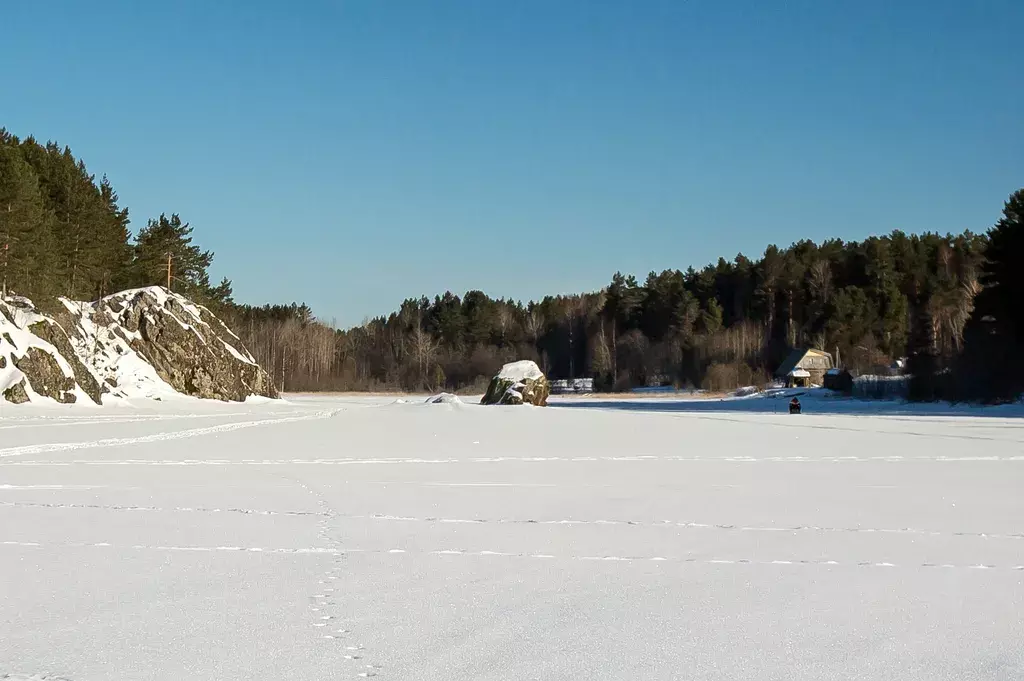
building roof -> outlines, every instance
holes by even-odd
[[[829,369],[833,365],[830,353],[815,349],[795,349],[790,353],[786,359],[780,366],[776,372],[776,376],[787,376],[795,369],[802,368],[801,366],[805,360],[810,358],[827,360]]]

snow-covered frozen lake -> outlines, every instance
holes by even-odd
[[[40,409],[3,407],[0,413],[0,678],[71,680],[332,680],[375,676],[413,681],[555,679],[958,680],[1024,678],[1024,420],[1019,409],[979,410],[831,402],[808,397],[803,416],[784,415],[785,400],[556,400],[548,409],[394,402],[394,398],[303,397],[280,403],[224,405],[186,401],[141,407]]]

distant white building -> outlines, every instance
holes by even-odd
[[[888,368],[889,375],[896,376],[902,375],[906,372],[907,358],[899,358],[894,360]]]
[[[577,378],[575,379],[564,379],[554,380],[550,382],[551,394],[585,394],[593,392],[593,378]]]

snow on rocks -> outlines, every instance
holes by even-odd
[[[481,403],[490,405],[497,404],[510,405],[531,404],[537,406],[545,406],[550,392],[550,387],[546,378],[535,362],[526,360],[505,364],[498,374],[493,378]]]
[[[427,404],[446,404],[457,405],[462,404],[462,400],[456,395],[449,393],[439,393],[441,394],[434,395],[428,398],[425,402]]]
[[[507,379],[519,382],[527,379],[536,380],[545,378],[543,373],[535,362],[528,360],[519,361],[505,364],[497,375],[498,378]]]
[[[66,403],[85,401],[95,403],[118,398],[172,399],[183,395],[241,402],[252,396],[276,397],[276,391],[268,376],[229,328],[206,308],[159,286],[124,291],[90,303],[60,298],[52,309],[40,310],[27,299],[10,297],[0,303],[0,393],[8,402],[36,402],[46,398]]]
[[[39,401],[44,398],[63,403],[75,403],[82,399],[98,402],[101,390],[97,376],[84,365],[72,350],[70,339],[60,325],[36,311],[31,301],[19,296],[0,301],[0,397],[12,403]]]

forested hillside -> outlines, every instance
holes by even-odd
[[[336,330],[318,321],[309,307],[297,304],[256,307],[234,303],[230,280],[211,285],[208,271],[214,255],[192,242],[192,228],[174,213],[149,218],[133,237],[128,213],[105,177],[98,181],[67,147],[18,138],[0,129],[0,275],[4,289],[42,301],[60,295],[87,301],[123,288],[163,284],[210,307],[236,329],[256,357],[284,390],[479,389],[505,360],[534,359],[552,377],[592,376],[603,390],[666,383],[722,389],[765,381],[791,347],[813,346],[835,353],[854,371],[867,372],[909,355],[916,398],[1004,399],[1018,393],[1024,385],[1024,305],[1024,189],[1014,193],[1004,207],[1003,218],[988,234],[910,235],[898,231],[859,242],[800,242],[784,248],[769,245],[757,259],[739,255],[697,270],[652,272],[643,281],[617,272],[604,290],[526,303],[492,298],[480,291],[407,299],[397,311],[349,330]]]
[[[0,249],[0,277],[3,287],[35,299],[62,295],[74,299],[94,299],[116,290],[167,282],[169,260],[173,285],[177,291],[215,305],[230,301],[230,282],[211,287],[207,271],[214,255],[191,244],[191,228],[175,215],[155,217],[142,227],[134,239],[130,236],[128,210],[119,206],[117,193],[105,177],[98,181],[69,149],[53,143],[41,144],[31,137],[22,141],[0,128]]]
[[[1024,331],[1020,265],[1024,252],[1024,192],[1012,194],[1001,221],[989,234],[909,235],[898,231],[861,242],[800,242],[783,249],[770,245],[756,261],[741,255],[698,270],[651,272],[643,282],[617,272],[603,291],[523,303],[492,298],[480,291],[406,300],[395,313],[337,333],[317,323],[308,307],[295,305],[239,309],[240,328],[273,375],[289,389],[483,389],[486,380],[504,361],[533,358],[553,377],[593,376],[600,389],[620,389],[649,384],[674,384],[720,389],[765,382],[792,347],[819,347],[840,355],[844,365],[855,373],[876,372],[905,356],[918,377],[911,386],[915,399],[1005,399],[1017,395],[1024,385],[1021,352],[1024,348]]]

